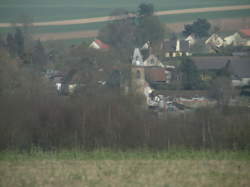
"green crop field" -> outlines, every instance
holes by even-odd
[[[144,0],[104,0],[106,1],[100,0],[39,0],[0,0],[0,22],[11,22],[16,21],[22,17],[23,15],[27,15],[33,18],[34,21],[46,21],[57,20],[72,19],[93,17],[104,16],[108,16],[114,9],[121,8],[127,9],[130,11],[135,11],[137,6],[142,2],[145,2]],[[188,0],[184,1],[168,0],[151,0],[146,2],[153,2],[156,10],[169,10],[190,8],[194,8],[216,6],[236,5],[249,4],[249,0]]]

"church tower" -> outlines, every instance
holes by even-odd
[[[133,57],[132,62],[132,71],[131,69],[132,77],[131,81],[132,90],[139,94],[144,94],[144,90],[147,85],[148,87],[148,84],[145,79],[145,72],[143,59],[139,49],[137,48],[135,48]]]

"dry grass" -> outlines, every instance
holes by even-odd
[[[70,186],[149,186],[176,187],[180,186],[191,187],[199,186],[228,187],[243,186],[247,187],[250,186],[250,161],[210,160],[127,160],[87,160],[81,161],[59,160],[55,161],[51,160],[36,160],[34,161],[0,161],[0,186],[4,187],[21,186],[27,187],[32,186],[44,187],[57,186],[63,187]]]

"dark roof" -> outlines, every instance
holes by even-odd
[[[235,75],[236,75],[241,78],[243,78],[250,77],[250,58],[241,58],[241,59],[232,63],[231,62],[231,67],[234,74]]]
[[[250,51],[243,51],[237,52],[238,51],[234,52],[231,54],[234,56],[250,56]]]
[[[245,77],[250,77],[250,59],[249,57],[245,57],[229,56],[211,56],[209,57],[193,57],[191,58],[192,60],[195,64],[198,70],[218,70],[224,68],[228,64],[230,69],[234,75],[235,75],[242,78]]]
[[[176,50],[177,40],[165,40],[163,43],[163,49],[168,52],[175,52]],[[182,40],[180,40],[180,51],[183,52],[188,52],[190,49],[188,41]]]
[[[144,61],[149,57],[150,53],[149,49],[141,49],[140,51],[143,58],[143,62]]]
[[[171,52],[175,52],[176,50],[176,40],[165,40],[163,43],[163,49],[166,51]]]
[[[189,46],[189,42],[184,40],[180,40],[180,51],[184,52],[188,52],[190,50]]]
[[[208,57],[191,57],[192,60],[198,69],[199,70],[218,70],[226,66],[227,63],[233,60],[233,58],[237,58],[238,57],[224,56],[210,56]]]
[[[165,69],[164,68],[156,67],[147,67],[149,68],[145,68],[146,77],[149,81],[156,82],[162,82],[166,81]]]

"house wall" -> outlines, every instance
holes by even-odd
[[[250,78],[243,78],[242,80],[242,84],[245,85],[250,84]]]
[[[100,49],[99,45],[96,44],[96,42],[92,42],[89,47],[92,48],[96,49]]]
[[[176,52],[167,52],[165,53],[165,57],[175,57],[188,56],[192,56],[192,53],[187,52],[183,52],[180,51]]]
[[[232,84],[234,87],[243,86],[250,84],[250,78],[243,78],[239,80],[232,80]]]
[[[208,81],[212,79],[212,78],[211,74],[210,74],[206,72],[203,72],[200,74],[201,80],[206,81]]]

